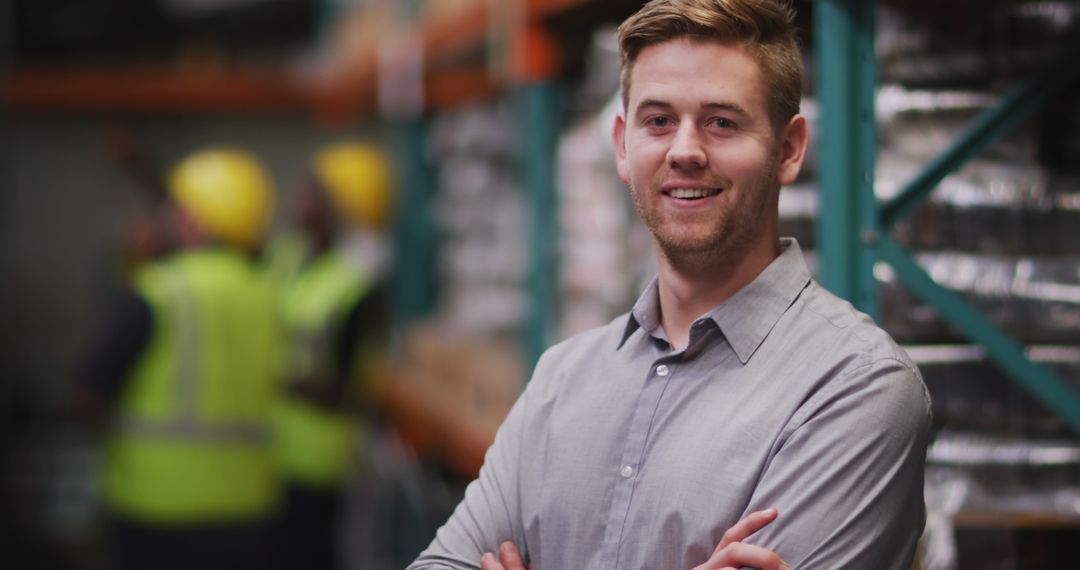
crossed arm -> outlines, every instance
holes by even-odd
[[[726,531],[709,560],[691,570],[734,570],[744,567],[751,567],[760,570],[790,570],[790,566],[774,552],[761,547],[743,543],[742,541],[777,518],[778,514],[775,508],[752,512]],[[513,542],[507,541],[500,544],[498,556],[490,552],[485,553],[481,559],[481,570],[527,570],[521,555]]]
[[[805,404],[768,467],[758,479],[747,507],[751,514],[727,531],[708,559],[693,570],[718,570],[743,567],[780,570],[793,564],[801,568],[908,568],[922,524],[922,470],[928,433],[928,402],[917,376],[897,361],[881,361],[858,369]],[[432,544],[410,568],[481,568],[485,570],[524,570],[525,566],[515,547],[528,548],[520,515],[521,500],[515,480],[522,464],[520,436],[530,393],[539,386],[533,383],[512,410],[489,455],[479,479],[470,486],[465,499]],[[770,525],[777,515],[758,510],[774,505],[785,511],[782,525]],[[780,559],[776,553],[781,551],[791,564]],[[499,544],[497,553],[488,550]]]

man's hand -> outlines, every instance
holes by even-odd
[[[775,520],[778,514],[775,508],[752,513],[727,530],[711,556],[704,564],[697,566],[692,570],[735,570],[742,567],[749,567],[761,570],[790,570],[789,565],[773,552],[761,547],[745,544],[740,542],[758,530]]]
[[[512,542],[508,541],[501,544],[499,550],[498,559],[490,552],[484,554],[481,559],[481,566],[482,570],[526,570],[523,560],[516,546]]]
[[[776,554],[764,548],[745,544],[740,542],[774,520],[778,514],[775,508],[752,513],[727,530],[708,561],[692,570],[735,570],[742,567],[751,567],[760,570],[790,570],[789,566]],[[481,559],[481,570],[526,570],[523,560],[516,546],[507,540],[500,545],[498,559],[492,552],[485,553]]]

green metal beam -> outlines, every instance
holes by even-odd
[[[440,235],[433,211],[435,180],[434,170],[424,151],[429,124],[424,118],[417,118],[396,123],[393,129],[393,145],[398,196],[396,200],[394,232],[394,266],[392,300],[394,319],[400,325],[432,315],[437,308],[437,246]]]
[[[440,239],[440,230],[433,212],[436,185],[434,168],[425,152],[430,122],[420,106],[412,108],[380,102],[389,127],[395,165],[397,191],[394,224],[394,259],[391,298],[395,328],[399,330],[408,323],[431,316],[437,309],[437,250]],[[395,6],[398,20],[419,27],[422,5],[421,0],[404,0]],[[423,90],[421,70],[412,70],[418,74],[400,81],[388,75],[384,80],[398,81],[397,89]],[[391,73],[410,73],[409,69],[379,70]],[[413,85],[407,85],[410,79],[418,82]]]
[[[876,234],[877,211],[873,190],[876,141],[874,102],[876,87],[876,63],[874,40],[876,3],[859,0],[818,0],[814,7],[814,32],[817,85],[822,117],[819,142],[820,162],[818,173],[820,204],[816,233],[821,263],[820,277],[823,285],[873,317],[878,313],[876,287],[872,271],[874,261],[873,254],[861,241]]]
[[[521,127],[523,146],[520,161],[520,172],[526,194],[527,213],[530,217],[529,256],[527,283],[529,302],[524,334],[525,349],[529,364],[529,376],[539,357],[552,341],[551,325],[556,306],[558,251],[557,197],[554,175],[556,169],[555,158],[557,140],[559,91],[553,82],[526,83],[516,88],[517,110]]]
[[[1045,67],[1040,74],[1009,91],[997,106],[986,111],[976,117],[964,132],[946,150],[929,162],[926,167],[881,209],[881,226],[887,229],[914,210],[948,174],[954,172],[997,139],[1008,132],[1025,119],[1049,97],[1067,87],[1080,76],[1080,66],[1076,63],[1080,54],[1080,42],[1065,49]]]
[[[315,7],[314,21],[317,37],[317,43],[320,48],[324,46],[330,38],[335,23],[340,11],[340,6],[336,0],[317,0]]]
[[[904,249],[887,236],[882,236],[873,244],[878,255],[892,267],[901,281],[921,298],[933,307],[964,335],[987,349],[987,355],[1048,408],[1060,416],[1074,432],[1080,433],[1080,395],[1043,366],[1030,360],[1022,348],[957,294],[936,283],[911,257]]]
[[[907,252],[886,235],[887,230],[917,207],[947,175],[987,148],[992,142],[1014,128],[1050,97],[1066,88],[1080,76],[1080,67],[1074,64],[1080,53],[1080,42],[1063,50],[1036,76],[1008,92],[997,106],[980,114],[958,138],[945,151],[935,158],[891,200],[881,208],[880,226],[886,230],[879,235],[874,245],[877,254],[892,267],[902,282],[938,311],[949,322],[969,338],[985,347],[989,357],[1030,393],[1065,421],[1070,428],[1080,434],[1080,395],[1046,368],[1030,360],[1021,346],[967,303],[962,297],[940,286],[915,263]]]
[[[819,177],[821,204],[817,227],[822,283],[835,293],[852,301],[860,310],[876,316],[876,286],[871,275],[876,258],[889,263],[901,281],[935,309],[967,337],[985,347],[990,358],[1073,429],[1080,434],[1080,395],[1043,366],[1029,360],[1020,346],[955,293],[939,285],[887,233],[888,228],[916,207],[947,174],[954,171],[1022,120],[1051,95],[1066,88],[1080,73],[1075,61],[1080,54],[1080,43],[1062,52],[1039,76],[1009,92],[998,106],[980,115],[947,151],[930,162],[924,170],[878,212],[873,192],[873,171],[876,147],[873,101],[876,89],[876,65],[873,47],[875,3],[856,0],[817,0],[814,7],[815,47],[818,92],[822,112]]]

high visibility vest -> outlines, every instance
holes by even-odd
[[[352,263],[340,252],[330,252],[321,256],[303,268],[283,287],[281,303],[282,318],[290,344],[288,374],[290,378],[321,379],[325,381],[337,375],[337,339],[349,312],[370,288],[370,280],[356,263]],[[282,474],[288,480],[311,486],[332,489],[343,483],[356,454],[356,445],[362,438],[362,425],[355,416],[343,410],[332,410],[287,394],[282,399],[277,413],[276,452]],[[351,364],[346,373],[352,390],[359,374],[358,367]]]
[[[282,340],[274,311],[274,300],[266,280],[243,255],[225,250],[209,249],[182,253],[140,269],[136,276],[136,289],[151,306],[153,317],[152,339],[132,372],[119,401],[117,423],[107,443],[103,479],[105,500],[114,511],[139,520],[168,524],[194,524],[243,520],[266,516],[276,508],[281,489],[274,465],[271,440],[272,414],[280,385]]]

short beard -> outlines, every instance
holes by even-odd
[[[665,236],[662,231],[662,222],[658,214],[646,211],[632,184],[627,184],[638,215],[649,230],[660,253],[672,266],[681,272],[694,273],[704,270],[711,271],[725,267],[732,268],[738,266],[749,253],[751,246],[761,237],[760,233],[764,230],[756,211],[745,215],[733,215],[727,219],[728,223],[698,243],[687,243]],[[769,181],[775,178],[778,161],[774,158],[767,163],[762,170],[760,178],[756,181],[754,191],[760,193],[762,201],[768,202]],[[754,206],[760,206],[762,202],[756,202]]]
[[[692,274],[703,270],[714,271],[719,268],[737,266],[749,251],[749,246],[754,238],[754,229],[745,223],[746,218],[742,218],[721,229],[710,239],[698,244],[688,244],[666,239],[658,232],[653,232],[654,243],[671,266],[681,273]]]

